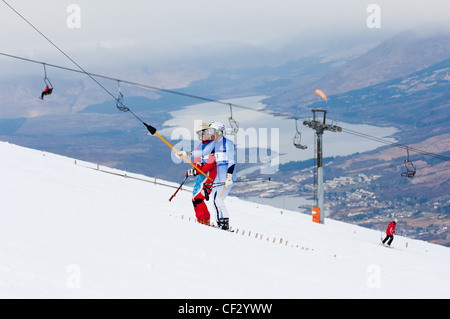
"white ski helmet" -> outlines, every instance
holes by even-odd
[[[212,122],[209,126],[209,127],[214,129],[215,131],[216,138],[224,135],[225,129],[225,125],[219,122]]]

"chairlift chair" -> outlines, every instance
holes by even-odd
[[[406,147],[407,151],[407,158],[404,162],[404,164],[406,168],[406,172],[401,173],[401,176],[411,178],[415,176],[416,172],[416,168],[414,164],[409,160],[409,151],[408,147]]]
[[[50,81],[46,76],[44,79],[44,81],[46,85],[46,87],[50,88],[48,89],[52,91],[53,91],[53,87],[51,82]]]
[[[296,125],[296,133],[293,139],[293,143],[296,148],[304,150],[305,149],[307,149],[307,147],[308,146],[301,144],[302,135],[300,131],[298,130],[297,119],[295,119]]]
[[[51,95],[53,90],[53,86],[51,82],[47,76],[46,67],[45,63],[43,64],[44,70],[44,78],[45,88],[42,92],[40,98],[42,100],[44,100],[44,96],[49,95]]]
[[[51,90],[53,90],[53,86],[48,77],[47,76],[46,67],[45,63],[43,64],[44,70],[44,80],[46,87],[47,87]]]
[[[230,114],[231,114],[229,118],[228,118],[231,129],[229,133],[229,134],[234,135],[236,135],[238,133],[239,129],[239,125],[237,121],[233,118],[232,104],[231,103],[229,104],[230,108]]]
[[[121,91],[120,85],[120,81],[118,81],[118,90],[119,94],[117,99],[116,100],[116,106],[120,111],[125,112],[129,111],[129,108],[124,106],[123,102],[124,96],[122,92]]]
[[[403,177],[407,177],[410,178],[414,177],[416,173],[416,169],[414,165],[411,161],[405,159],[404,164],[406,168],[406,172],[401,173],[402,178]]]

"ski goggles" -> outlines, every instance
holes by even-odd
[[[206,128],[208,129],[204,129],[200,131],[198,131],[196,132],[199,137],[210,135],[214,134],[214,129],[212,128]]]

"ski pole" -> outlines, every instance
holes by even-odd
[[[159,138],[167,145],[178,154],[179,152],[178,150],[173,147],[170,143],[161,136],[153,126],[149,125],[144,122],[142,122],[146,127],[148,130],[152,135],[156,135]],[[186,156],[182,155],[181,156],[182,158],[193,167],[201,174],[205,176],[206,178],[212,182],[215,181],[205,173],[198,167],[191,162]]]
[[[185,178],[178,188],[175,192],[170,198],[169,201],[171,201],[176,195],[181,188],[184,184],[188,178],[188,176],[185,177]]]

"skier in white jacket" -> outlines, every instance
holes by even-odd
[[[236,151],[235,144],[230,140],[224,137],[225,127],[221,122],[214,122],[208,126],[213,129],[211,137],[215,139],[214,147],[217,169],[217,174],[211,196],[213,198],[214,206],[216,213],[216,218],[219,228],[226,230],[229,230],[229,214],[224,201],[227,196],[233,187],[233,183],[236,179]]]

